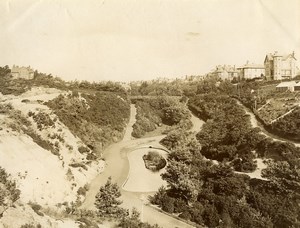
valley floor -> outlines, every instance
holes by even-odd
[[[117,183],[121,188],[122,198],[123,202],[122,207],[129,209],[136,208],[141,211],[141,217],[142,221],[152,224],[157,224],[165,228],[184,227],[194,227],[159,211],[157,208],[147,205],[147,198],[156,191],[163,182],[160,178],[156,179],[157,183],[153,185],[157,187],[155,188],[149,183],[137,183],[136,187],[142,185],[149,186],[148,190],[144,192],[134,191],[126,191],[126,189],[134,190],[133,181],[130,186],[124,188],[124,184],[127,180],[130,167],[129,161],[127,157],[129,153],[137,148],[149,148],[149,146],[161,148],[162,147],[158,142],[165,136],[163,135],[147,138],[133,139],[126,137],[120,142],[112,145],[105,150],[104,157],[107,164],[103,172],[96,177],[90,184],[90,189],[87,193],[86,198],[81,207],[85,209],[95,209],[94,204],[95,196],[99,190],[100,186],[104,185],[110,175],[113,181]],[[132,114],[127,128],[127,132],[132,131],[132,126],[135,121],[135,109],[133,104],[130,109]],[[149,181],[147,176],[143,176],[144,181]],[[142,155],[138,157],[142,160]],[[125,136],[130,134],[125,133]]]

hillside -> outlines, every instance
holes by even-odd
[[[126,91],[117,83],[64,82],[53,77],[37,73],[34,79],[26,81],[4,79],[8,83],[0,89],[4,92],[0,97],[0,227],[104,227],[157,228],[156,223],[166,228],[185,227],[299,227],[299,145],[271,136],[258,122],[269,113],[273,124],[280,130],[297,135],[299,111],[289,93],[278,93],[271,89],[262,94],[259,100],[257,89],[265,85],[245,82],[244,89],[237,93],[236,87],[228,81],[221,82],[212,77],[196,82],[179,81],[162,83],[155,81],[132,85],[132,90]],[[164,167],[157,171],[148,169],[143,156],[152,151],[164,159]],[[255,116],[245,105],[253,109],[252,104],[256,104]]]
[[[79,103],[85,119],[78,113],[72,113],[67,109],[67,117],[52,104],[58,99],[67,99],[72,93],[52,88],[34,87],[20,95],[1,95],[0,112],[0,166],[16,181],[17,187],[20,191],[20,198],[15,209],[0,208],[0,214],[4,213],[0,223],[11,227],[13,215],[18,213],[20,222],[15,222],[13,227],[19,227],[23,224],[40,221],[48,219],[33,219],[35,212],[31,216],[28,204],[39,205],[44,209],[55,212],[63,212],[73,204],[80,204],[84,199],[85,192],[88,188],[88,183],[104,169],[105,163],[101,158],[101,151],[111,143],[119,140],[122,136],[129,114],[129,105],[123,98],[113,94],[102,97],[86,94],[69,100]],[[125,112],[114,113],[113,108],[105,109],[110,106],[112,107],[114,103],[117,111],[123,105]],[[61,105],[66,109],[76,106],[58,103],[56,104]],[[108,115],[112,122],[99,124],[100,120],[109,120]],[[69,122],[73,116],[78,121],[74,123]],[[122,114],[123,118],[114,119],[117,114]],[[100,146],[90,143],[96,141],[101,142]],[[98,120],[94,119],[98,115]],[[91,117],[87,116],[90,112]],[[112,124],[115,119],[116,123]]]
[[[234,86],[230,92],[229,91],[230,96],[237,98],[239,100],[256,115],[266,131],[280,138],[296,142],[299,142],[299,118],[297,118],[299,114],[299,100],[300,96],[299,91],[281,90],[276,90],[276,87],[281,81],[263,81],[259,82],[251,81],[242,81]]]

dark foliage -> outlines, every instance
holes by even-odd
[[[146,153],[143,157],[144,162],[147,169],[149,169],[153,171],[158,171],[166,166],[166,161],[158,152],[154,151],[149,151],[147,155]]]
[[[272,130],[276,132],[279,135],[283,135],[281,136],[285,137],[299,141],[300,141],[300,107],[297,107],[294,111],[287,115],[282,118],[281,118],[272,124],[271,125]]]
[[[142,137],[145,133],[150,132],[154,130],[159,126],[163,124],[170,126],[178,126],[187,128],[191,127],[190,125],[185,123],[190,120],[190,114],[184,103],[181,103],[177,98],[173,97],[162,96],[160,97],[155,97],[138,99],[132,101],[136,104],[137,110],[136,122],[133,127],[133,131],[132,135],[135,137]]]
[[[172,151],[169,156],[166,173],[161,176],[168,182],[168,189],[160,188],[158,192],[150,199],[151,203],[159,205],[165,211],[171,213],[178,213],[181,218],[209,227],[299,227],[300,213],[300,194],[299,149],[291,144],[274,141],[261,135],[258,129],[251,128],[249,119],[233,99],[219,93],[210,94],[204,94],[189,99],[189,106],[198,116],[207,120],[203,127],[202,131],[197,134],[198,144],[193,141],[193,137],[186,133],[178,131],[171,132],[160,142]],[[268,180],[251,179],[247,176],[234,173],[232,166],[239,171],[253,171],[256,167],[253,151],[257,151],[258,156],[275,159],[268,162],[268,167],[261,172]],[[223,161],[217,165],[203,158],[201,152],[207,157]]]
[[[199,117],[208,120],[203,126],[202,131],[197,134],[197,138],[202,146],[201,153],[208,158],[220,161],[227,160],[231,161],[235,159],[233,163],[237,170],[242,171],[255,171],[256,165],[253,161],[254,156],[251,151],[255,150],[262,137],[259,133],[259,129],[252,129],[249,118],[241,107],[237,104],[235,100],[225,95],[209,94],[204,95],[199,95],[189,100],[189,105],[191,108]]]
[[[9,174],[1,167],[0,168],[0,218],[1,216],[1,215],[5,209],[12,206],[19,198],[20,194],[20,190],[18,189],[17,189],[15,181],[11,180],[11,178]]]
[[[110,92],[98,92],[92,95],[88,94],[81,94],[85,101],[80,97],[78,93],[73,93],[66,96],[61,95],[46,104],[55,112],[55,113],[59,118],[70,130],[73,134],[77,136],[96,153],[100,153],[103,149],[111,143],[119,140],[122,138],[126,124],[129,118],[130,111],[130,107],[128,102],[118,95]],[[83,148],[79,150],[83,152]]]

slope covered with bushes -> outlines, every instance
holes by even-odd
[[[92,95],[90,94],[81,94],[74,92],[67,95],[61,95],[46,104],[53,110],[60,120],[62,122],[68,127],[73,134],[77,136],[91,149],[98,153],[102,151],[104,147],[108,146],[110,143],[115,142],[121,139],[124,133],[124,130],[128,121],[130,113],[130,106],[128,102],[114,93],[104,92],[98,92]]]
[[[233,161],[238,171],[252,171],[257,167],[253,160],[254,156],[252,151],[256,149],[258,142],[264,137],[257,133],[260,131],[251,127],[249,117],[245,115],[245,111],[237,104],[235,100],[225,95],[208,94],[206,95],[199,95],[189,100],[189,105],[191,108],[199,117],[208,120],[203,126],[202,131],[197,134],[197,138],[202,146],[201,153],[208,158],[220,161],[226,160]]]
[[[295,140],[300,141],[300,107],[297,107],[294,111],[273,123],[271,125],[272,130],[276,132],[278,135],[291,139]]]
[[[209,91],[190,98],[188,104],[190,109],[199,117],[206,120],[201,131],[195,137],[192,133],[178,130],[171,132],[160,142],[171,151],[168,157],[168,164],[162,178],[168,182],[168,188],[161,188],[150,201],[154,204],[159,205],[164,211],[175,214],[182,218],[207,227],[296,227],[300,226],[300,210],[299,206],[300,200],[300,174],[299,170],[300,164],[300,149],[291,144],[275,141],[260,134],[259,129],[252,128],[248,117],[242,108],[237,105],[236,101],[218,90]],[[262,171],[262,177],[267,179],[255,179],[243,174],[238,174],[233,170],[244,171],[253,171],[256,166],[253,160],[257,156],[268,159],[267,168]],[[212,161],[208,159],[215,159],[219,162]]]
[[[137,109],[136,122],[133,126],[133,131],[132,135],[138,138],[144,136],[148,132],[155,130],[159,126],[164,125],[176,127],[176,126],[181,127],[187,129],[191,127],[190,117],[190,113],[185,104],[179,101],[177,97],[161,96],[154,96],[141,99],[133,100],[136,105]]]

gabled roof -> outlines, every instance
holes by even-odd
[[[268,60],[270,61],[274,60],[274,57],[282,57],[283,60],[287,60],[288,58],[292,58],[296,60],[297,60],[295,57],[295,53],[293,52],[290,54],[285,55],[279,54],[276,52],[274,54],[270,53],[266,55],[264,62],[264,63]]]
[[[275,87],[277,88],[292,87],[297,85],[298,84],[294,81],[289,81],[285,82],[282,82]]]

